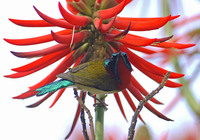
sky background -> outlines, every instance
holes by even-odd
[[[52,109],[49,108],[55,96],[51,97],[37,108],[26,108],[25,106],[33,103],[39,99],[36,97],[30,98],[26,100],[15,100],[11,98],[27,91],[28,87],[38,82],[49,73],[50,73],[59,62],[52,65],[43,70],[29,76],[23,78],[15,79],[4,78],[3,75],[9,74],[13,73],[11,69],[31,62],[37,58],[27,59],[21,59],[14,56],[9,51],[26,51],[35,50],[47,47],[54,43],[47,43],[31,46],[16,46],[6,43],[2,38],[27,38],[50,33],[50,28],[31,28],[21,27],[11,23],[7,18],[26,19],[41,19],[34,10],[33,5],[46,14],[57,18],[61,17],[57,6],[58,2],[57,0],[48,1],[46,0],[7,0],[5,1],[0,1],[0,17],[1,21],[0,32],[0,55],[1,59],[0,63],[1,67],[0,74],[1,89],[0,108],[1,113],[0,118],[0,139],[9,140],[14,139],[27,140],[42,140],[46,139],[51,140],[59,140],[63,139],[70,129],[75,113],[77,106],[77,102],[71,89],[68,89],[62,96]],[[173,122],[168,122],[160,119],[144,108],[141,114],[147,125],[151,128],[151,132],[156,135],[155,137],[164,131],[170,129],[180,129],[185,122],[194,122],[194,116],[183,100],[175,107],[173,111],[166,115],[175,121]],[[108,109],[105,113],[105,129],[108,129],[116,131],[116,128],[121,131],[123,135],[127,135],[133,113],[123,96],[120,96],[129,122],[125,121],[117,105],[113,95],[109,95],[106,99],[106,103],[109,104]],[[134,17],[139,17],[141,6],[140,2],[134,1],[123,10],[120,14],[120,16]],[[150,92],[158,86],[157,84],[142,74],[135,68],[133,74],[144,87]],[[176,89],[169,88],[165,88],[155,97],[165,104],[169,103],[176,94]],[[194,15],[200,13],[199,6],[200,6],[198,1],[185,0],[184,7],[190,11],[186,16]],[[90,97],[86,99],[86,104],[90,109],[94,115],[93,101]],[[144,36],[155,37],[160,34],[159,29],[158,31],[143,34]],[[156,7],[155,10],[141,16],[149,16],[156,17]],[[157,105],[151,104],[157,109],[161,111],[167,106],[164,105]],[[61,4],[65,5],[65,0],[60,0]],[[79,121],[75,130],[81,125]],[[137,126],[143,123],[139,120]],[[170,66],[165,69],[172,70]],[[133,99],[137,105],[139,103],[133,98]],[[57,28],[52,30],[55,31],[59,29]],[[198,86],[193,88],[196,90]]]

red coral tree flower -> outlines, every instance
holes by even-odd
[[[53,18],[43,13],[35,7],[34,8],[42,20],[30,20],[8,19],[12,22],[20,26],[29,27],[60,27],[62,30],[55,32],[53,31],[49,34],[31,38],[21,39],[3,39],[7,42],[14,45],[31,45],[44,43],[52,41],[58,42],[57,44],[44,49],[28,52],[10,52],[14,55],[21,58],[26,58],[41,57],[30,63],[20,67],[11,69],[17,73],[4,76],[10,78],[20,78],[34,73],[50,65],[63,58],[61,62],[54,70],[38,83],[30,87],[28,91],[18,96],[14,97],[14,99],[24,99],[33,96],[38,93],[34,90],[44,85],[54,81],[56,79],[56,75],[64,72],[74,64],[76,65],[93,60],[97,58],[109,58],[113,52],[121,51],[126,52],[132,65],[146,75],[158,83],[161,83],[163,77],[168,71],[155,65],[136,55],[133,51],[138,51],[149,55],[157,53],[157,52],[147,47],[150,46],[164,48],[171,49],[169,48],[184,49],[194,46],[194,44],[184,44],[165,42],[172,37],[159,38],[148,38],[135,35],[128,33],[128,31],[144,31],[157,29],[163,26],[168,22],[180,16],[172,16],[152,18],[126,18],[117,16],[131,0],[67,0],[67,7],[70,12],[68,12],[59,2],[58,5],[62,18]],[[136,108],[131,98],[129,92],[139,101],[143,99],[143,94],[145,97],[148,93],[136,79],[132,75],[131,82],[128,88],[122,92],[127,101],[133,110],[134,112]],[[146,103],[145,107],[159,117],[169,121],[170,119],[163,115],[148,103]],[[126,119],[124,111],[119,94],[118,92],[113,94],[124,117]],[[67,137],[69,137],[73,130],[80,114],[80,104],[77,109],[72,127]],[[54,92],[43,97],[42,99],[27,107],[35,107],[39,105],[52,95]],[[174,88],[182,86],[181,84],[168,80],[165,86]],[[50,107],[54,105],[64,92],[66,89],[61,89],[57,92],[57,96]],[[185,75],[172,72],[169,78],[174,79],[181,77]],[[157,104],[162,104],[154,98],[151,101]],[[141,115],[140,118],[142,120]]]

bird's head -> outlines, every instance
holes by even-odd
[[[122,79],[122,78],[126,78],[126,74],[128,76],[132,70],[130,62],[129,62],[127,54],[124,52],[116,52],[118,53],[111,54],[113,55],[109,58],[105,60],[104,65],[105,63],[105,68],[111,73],[115,76],[116,80],[121,84],[123,84]]]

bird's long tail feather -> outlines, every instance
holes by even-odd
[[[64,88],[75,84],[67,80],[62,79],[57,81],[56,81],[49,84],[43,86],[35,90],[36,91],[38,91],[37,96],[40,96],[45,94],[48,93],[56,91],[59,89]]]

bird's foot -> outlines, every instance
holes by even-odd
[[[98,106],[103,106],[105,109],[106,112],[108,110],[107,106],[109,105],[107,104],[103,101],[96,97],[90,93],[88,91],[88,95],[92,97],[93,98],[99,102],[92,105],[95,107]],[[107,95],[104,97],[105,98]]]
[[[93,104],[94,107],[99,106],[103,106],[106,112],[108,110],[107,106],[108,106],[105,102],[101,101],[101,102]]]

